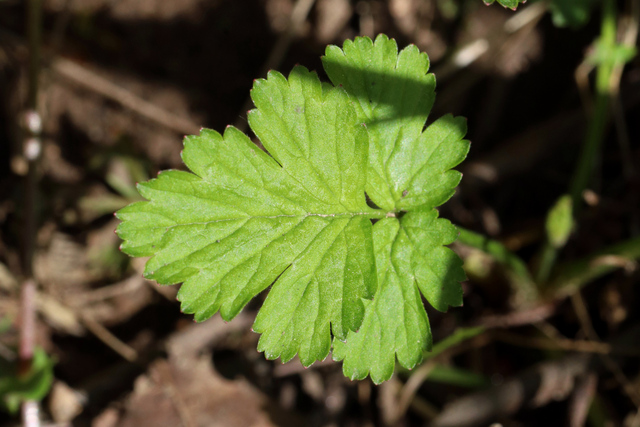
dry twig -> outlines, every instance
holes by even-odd
[[[610,356],[614,351],[602,352],[600,356],[604,365],[614,376],[626,394],[636,407],[640,409],[640,392],[633,385],[626,376],[620,367]],[[593,327],[588,311],[581,294],[579,290],[571,295],[571,300],[575,311],[582,328],[587,337],[594,342],[599,342],[600,339]],[[631,353],[630,355],[635,355],[640,356],[640,350],[635,354]],[[619,354],[619,351],[615,352]]]
[[[525,406],[534,407],[540,407],[551,401],[564,399],[573,390],[574,380],[587,372],[589,365],[589,357],[582,355],[571,355],[558,360],[544,362],[505,382],[499,386],[465,396],[447,405],[434,421],[432,427],[466,427],[487,425],[501,416],[513,414]]]
[[[129,91],[115,84],[82,66],[69,60],[61,58],[56,58],[51,61],[50,67],[54,72],[78,85],[90,90],[116,102],[128,109],[162,126],[182,134],[198,134],[201,126],[186,118],[182,118],[155,105],[143,99]]]
[[[480,319],[477,324],[489,328],[506,328],[534,324],[545,320],[553,316],[556,311],[558,303],[552,302],[528,309],[513,312],[502,315],[498,315],[486,316]]]
[[[89,330],[105,344],[129,362],[136,362],[138,358],[138,352],[119,339],[109,331],[102,325],[94,320],[89,316],[85,315],[81,315],[82,322],[87,328]]]

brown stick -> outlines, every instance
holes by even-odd
[[[614,376],[636,408],[640,408],[640,394],[636,388],[626,376],[618,364],[610,355],[615,352],[612,351],[600,353],[600,357],[604,365]],[[600,343],[600,339],[594,329],[585,303],[579,290],[578,290],[570,296],[577,317],[585,334],[593,342]],[[634,356],[633,351],[630,355]],[[637,354],[640,355],[640,350]]]
[[[486,316],[480,319],[477,324],[489,328],[504,328],[520,326],[538,323],[552,317],[555,313],[558,303],[554,302],[550,302],[533,308],[501,315]]]
[[[120,340],[102,325],[94,320],[89,316],[85,315],[81,315],[81,319],[85,327],[91,331],[95,335],[104,343],[129,362],[136,362],[138,358],[138,354],[136,350]]]
[[[141,98],[129,91],[113,83],[93,72],[71,61],[61,58],[55,58],[51,64],[51,69],[59,75],[83,87],[99,94],[114,101],[140,115],[158,124],[182,134],[198,134],[200,130],[201,126],[188,119],[177,116]]]
[[[506,381],[499,386],[467,395],[448,404],[436,418],[431,425],[435,427],[466,427],[488,425],[490,421],[502,416],[513,414],[523,407],[540,407],[551,401],[564,399],[571,391],[575,380],[589,371],[589,357],[582,355],[570,355],[558,360],[544,362],[537,365],[517,376]]]
[[[20,375],[25,375],[31,370],[35,343],[35,333],[36,307],[35,303],[36,283],[33,277],[33,264],[36,236],[36,215],[35,204],[37,197],[38,186],[37,165],[41,152],[41,139],[42,121],[37,111],[38,107],[38,95],[41,54],[42,10],[41,0],[29,0],[27,7],[27,24],[29,55],[28,78],[28,93],[26,106],[21,125],[24,131],[23,152],[28,164],[28,170],[25,185],[22,267],[25,279],[22,284],[20,306],[20,337],[18,357],[18,371]],[[24,427],[40,427],[40,422],[38,402],[29,398],[21,404],[22,423]]]

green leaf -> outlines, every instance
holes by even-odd
[[[360,326],[364,312],[363,298],[371,299],[377,286],[370,219],[384,217],[385,213],[367,207],[364,190],[368,142],[365,128],[357,123],[355,113],[344,91],[321,85],[316,74],[297,66],[287,79],[278,72],[270,72],[267,80],[256,80],[251,95],[257,108],[249,113],[249,124],[271,156],[260,150],[246,135],[229,126],[224,135],[204,129],[198,137],[186,137],[183,161],[195,174],[178,171],[163,172],[155,180],[139,185],[140,192],[149,202],[136,203],[119,211],[117,216],[124,221],[117,230],[123,240],[122,250],[133,256],[153,256],[146,265],[145,276],[162,284],[184,283],[178,295],[185,313],[194,313],[197,321],[202,321],[219,311],[226,321],[236,316],[249,300],[275,282],[254,324],[254,330],[262,334],[258,348],[269,357],[288,361],[298,352],[304,366],[327,357],[331,343],[331,332],[341,339]]]
[[[466,120],[448,115],[441,118],[423,131],[424,126],[435,99],[435,76],[427,73],[430,64],[426,53],[420,53],[413,44],[398,53],[396,41],[380,34],[373,43],[368,37],[358,37],[353,42],[347,39],[342,49],[335,46],[328,46],[323,62],[326,72],[334,84],[344,87],[354,101],[358,118],[366,124],[369,135],[369,166],[367,172],[367,193],[373,202],[384,209],[392,211],[427,209],[440,205],[452,196],[461,178],[461,173],[449,169],[459,164],[465,158],[470,144],[462,139],[466,131]]]
[[[374,382],[379,383],[389,378],[393,372],[396,356],[402,367],[411,368],[421,360],[423,350],[430,348],[432,340],[427,317],[420,294],[437,310],[446,311],[449,306],[462,306],[462,291],[459,281],[466,280],[461,261],[450,249],[442,247],[456,240],[457,230],[447,221],[439,218],[435,208],[451,197],[462,175],[451,169],[465,159],[470,143],[463,140],[466,129],[466,120],[446,115],[424,129],[425,122],[435,99],[435,77],[428,73],[429,59],[414,46],[409,46],[398,53],[396,42],[381,34],[374,42],[365,37],[345,42],[343,48],[328,46],[323,62],[328,75],[334,84],[342,86],[355,103],[358,119],[366,124],[369,134],[369,166],[367,172],[367,193],[373,202],[387,210],[406,212],[395,218],[382,219],[374,227],[374,244],[379,287],[373,302],[366,302],[365,320],[357,333],[350,332],[345,343],[334,339],[334,360],[344,360],[344,374],[353,379],[361,379],[370,374]]]
[[[584,25],[589,21],[592,9],[595,3],[594,0],[554,0],[550,2],[549,7],[554,25],[558,27],[565,27],[578,28]]]
[[[47,395],[53,382],[53,368],[54,362],[42,349],[37,348],[34,353],[31,370],[22,376],[18,374],[17,364],[5,360],[0,357],[0,404],[6,408],[10,413],[16,413],[19,409],[21,403],[26,400],[41,400]]]
[[[634,46],[629,46],[621,44],[616,44],[612,45],[600,39],[595,42],[595,49],[592,54],[588,57],[589,62],[596,66],[604,64],[615,65],[625,64],[631,61],[637,54],[637,48]]]
[[[408,144],[419,136],[435,99],[435,77],[431,74],[427,74],[429,63],[428,57],[412,45],[403,50],[398,56],[396,41],[380,34],[374,43],[367,37],[359,37],[354,41],[346,40],[342,49],[336,46],[328,46],[323,61],[324,68],[332,82],[345,88],[355,102],[356,111],[359,119],[366,123],[369,136],[369,164],[366,191],[373,202],[384,209],[393,210],[397,208],[397,203],[402,197],[402,191],[392,177],[389,176],[385,166],[393,155],[397,162],[403,160],[394,149],[401,148],[405,156],[412,154],[406,151],[411,148]],[[407,175],[401,183],[406,184]]]
[[[525,3],[526,0],[498,0],[498,3],[504,7],[507,8],[514,10],[518,7],[519,3]],[[483,0],[486,5],[489,5],[493,4],[495,0]]]
[[[122,250],[133,256],[150,256],[144,276],[164,284],[184,282],[178,296],[183,310],[201,321],[218,312],[229,321],[256,295],[274,283],[254,323],[254,330],[262,334],[257,348],[270,359],[280,357],[284,363],[298,354],[305,367],[328,356],[333,338],[336,359],[345,359],[345,373],[359,379],[370,373],[377,383],[390,377],[397,357],[404,366],[414,366],[432,342],[422,296],[439,311],[462,304],[460,281],[465,279],[459,258],[447,246],[458,236],[455,228],[434,209],[452,196],[462,175],[452,169],[465,158],[470,144],[462,139],[466,131],[465,119],[446,116],[423,128],[434,100],[435,78],[428,73],[429,59],[413,45],[398,53],[396,42],[380,35],[374,43],[366,37],[346,42],[343,49],[329,47],[322,62],[335,86],[320,83],[316,74],[296,66],[288,78],[271,71],[266,80],[256,80],[251,96],[257,108],[249,113],[250,126],[268,153],[262,151],[245,135],[230,126],[223,135],[204,129],[198,137],[186,137],[183,161],[192,172],[168,171],[138,188],[147,201],[135,203],[119,211]],[[365,193],[378,208],[368,207]]]
[[[458,233],[448,220],[439,219],[436,210],[406,213],[400,220],[389,218],[377,222],[374,227],[374,242],[380,287],[373,302],[368,302],[363,324],[357,333],[349,333],[346,343],[334,339],[334,360],[344,360],[343,368],[345,375],[353,379],[364,379],[369,373],[376,384],[391,378],[394,369],[396,356],[402,367],[411,369],[422,360],[423,350],[431,348],[432,339],[428,320],[420,295],[420,291],[437,310],[446,311],[449,305],[458,306],[462,305],[462,291],[459,282],[465,279],[461,261],[454,252],[442,245],[453,243]]]
[[[572,200],[570,195],[561,196],[549,211],[546,221],[546,231],[549,242],[556,248],[560,248],[565,245],[571,233],[573,227]]]

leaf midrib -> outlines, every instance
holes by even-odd
[[[373,219],[381,219],[389,217],[394,217],[397,215],[393,212],[387,212],[380,210],[381,211],[364,212],[327,214],[313,213],[309,213],[302,215],[275,215],[271,216],[249,215],[208,221],[190,222],[178,223],[174,225],[168,226],[148,227],[152,229],[158,229],[163,228],[168,230],[176,227],[196,225],[206,225],[215,223],[228,221],[247,220],[258,218],[263,219],[296,218],[319,217],[331,218],[350,217],[364,216]],[[172,220],[174,220],[166,216],[164,217]]]

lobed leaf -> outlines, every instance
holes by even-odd
[[[381,35],[374,42],[366,37],[345,42],[342,49],[330,45],[322,63],[336,87],[320,83],[316,74],[297,66],[287,78],[275,71],[255,82],[251,95],[256,107],[249,115],[249,124],[267,151],[260,150],[247,136],[229,126],[223,136],[209,129],[186,139],[183,160],[192,172],[164,171],[156,179],[139,185],[140,194],[148,201],[135,203],[117,212],[122,222],[117,231],[124,241],[121,249],[132,256],[150,256],[144,276],[163,284],[184,283],[178,294],[183,310],[200,322],[219,311],[226,321],[234,317],[255,296],[273,284],[254,324],[254,330],[262,334],[257,348],[269,358],[281,358],[284,363],[298,354],[305,367],[326,357],[333,343],[335,360],[344,360],[344,373],[355,379],[370,375],[378,383],[392,376],[396,358],[409,369],[421,360],[423,351],[431,346],[431,335],[422,296],[439,311],[462,304],[462,291],[459,282],[465,278],[460,259],[444,245],[454,242],[458,231],[434,209],[452,196],[462,175],[452,169],[464,159],[469,149],[465,119],[445,116],[424,127],[435,98],[435,77],[428,73],[429,58],[412,45],[399,52],[395,41]],[[380,209],[368,207],[364,192]]]
[[[399,147],[405,155],[419,136],[435,99],[435,77],[431,74],[427,74],[429,63],[427,53],[422,53],[413,45],[403,49],[398,55],[397,45],[394,39],[381,35],[376,38],[375,43],[367,37],[358,37],[354,41],[346,40],[342,49],[335,46],[328,46],[323,60],[324,68],[334,85],[343,87],[354,101],[358,119],[366,124],[369,135],[369,166],[367,172],[366,192],[375,204],[386,210],[392,211],[398,209],[397,202],[401,199],[403,190],[393,185],[393,178],[388,175],[387,163],[392,156],[399,157],[396,151]]]
[[[391,377],[396,356],[402,367],[411,368],[421,360],[424,349],[430,348],[432,340],[427,317],[420,294],[437,310],[446,311],[448,307],[462,305],[462,290],[459,282],[465,279],[462,263],[454,253],[443,245],[453,243],[458,232],[447,220],[438,219],[436,208],[451,197],[462,176],[452,169],[467,156],[470,142],[463,140],[466,130],[466,120],[447,115],[424,127],[435,98],[435,77],[428,73],[429,58],[412,45],[398,52],[396,42],[381,34],[374,42],[367,38],[346,41],[342,49],[331,45],[327,49],[323,64],[332,82],[343,87],[354,102],[358,119],[365,123],[369,132],[369,166],[367,170],[367,193],[378,206],[398,212],[407,212],[396,219],[383,219],[374,226],[374,246],[378,276],[378,289],[373,302],[366,302],[365,320],[357,333],[350,332],[345,343],[334,339],[334,360],[344,360],[343,370],[348,377],[361,379],[369,373],[376,384]]]
[[[373,302],[368,302],[363,323],[358,333],[350,332],[345,343],[335,339],[333,356],[335,360],[343,360],[343,372],[352,379],[361,379],[370,374],[373,381],[379,383],[390,378],[394,369],[396,356],[402,367],[411,369],[422,360],[423,350],[431,348],[432,340],[428,319],[420,295],[420,291],[437,310],[446,311],[449,306],[462,306],[462,291],[459,282],[466,279],[462,267],[462,262],[454,252],[442,245],[451,244],[457,237],[457,230],[449,221],[438,218],[437,210],[409,212],[399,220],[394,218],[384,219],[374,225],[374,239],[379,287]]]
[[[116,213],[122,221],[117,231],[123,241],[122,250],[131,255],[152,257],[146,265],[145,276],[162,284],[184,283],[178,295],[185,313],[194,313],[196,321],[202,321],[219,311],[226,321],[236,316],[249,300],[275,282],[255,322],[254,330],[263,334],[258,347],[269,358],[291,359],[297,352],[305,366],[325,358],[330,350],[331,333],[342,339],[360,326],[364,313],[363,299],[371,298],[377,287],[370,218],[384,216],[366,205],[364,189],[368,143],[366,130],[357,123],[355,113],[343,90],[322,87],[316,75],[301,67],[295,67],[288,79],[272,71],[266,80],[256,80],[251,95],[257,108],[249,114],[250,125],[271,156],[260,150],[246,135],[229,126],[223,136],[214,131],[203,130],[199,136],[186,137],[183,160],[192,172],[165,171],[154,180],[139,185],[139,192],[149,201],[132,204]]]

